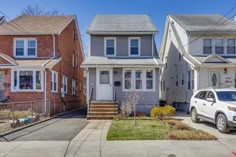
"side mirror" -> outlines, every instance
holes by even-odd
[[[206,100],[209,102],[214,102],[216,101],[212,98],[207,98]]]

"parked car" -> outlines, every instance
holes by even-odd
[[[226,88],[228,89],[205,89],[197,91],[192,97],[190,101],[190,109],[191,117],[192,121],[196,123],[200,121],[200,119],[205,120],[209,122],[214,123],[219,131],[223,133],[225,133],[229,132],[232,128],[236,128],[236,89]]]

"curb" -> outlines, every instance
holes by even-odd
[[[84,108],[86,107],[82,107],[72,110],[60,113],[48,118],[41,121],[40,121],[30,124],[14,129],[7,132],[3,133],[0,134],[0,137],[4,137],[5,136],[16,132],[30,127],[44,122],[48,121],[52,119],[57,118],[66,114],[74,112],[83,108]]]

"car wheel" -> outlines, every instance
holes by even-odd
[[[220,114],[217,116],[216,125],[217,129],[221,132],[223,133],[227,133],[231,130],[230,129],[227,125],[227,119],[225,115],[224,114]]]
[[[198,123],[200,121],[198,117],[197,116],[197,111],[194,107],[191,111],[191,119],[194,123]]]

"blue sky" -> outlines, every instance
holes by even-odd
[[[96,14],[148,14],[151,18],[159,31],[156,37],[157,48],[159,47],[162,37],[166,15],[169,14],[220,14],[224,15],[228,11],[234,6],[236,5],[236,0],[0,0],[0,10],[10,17],[12,19],[21,13],[21,10],[29,5],[33,5],[38,4],[42,9],[48,10],[55,9],[65,14],[73,14],[77,15],[78,20],[82,37],[84,41],[85,52],[87,52],[88,42],[89,37],[86,33],[86,29],[87,29],[91,21]],[[229,16],[229,17],[236,13],[236,9]]]

